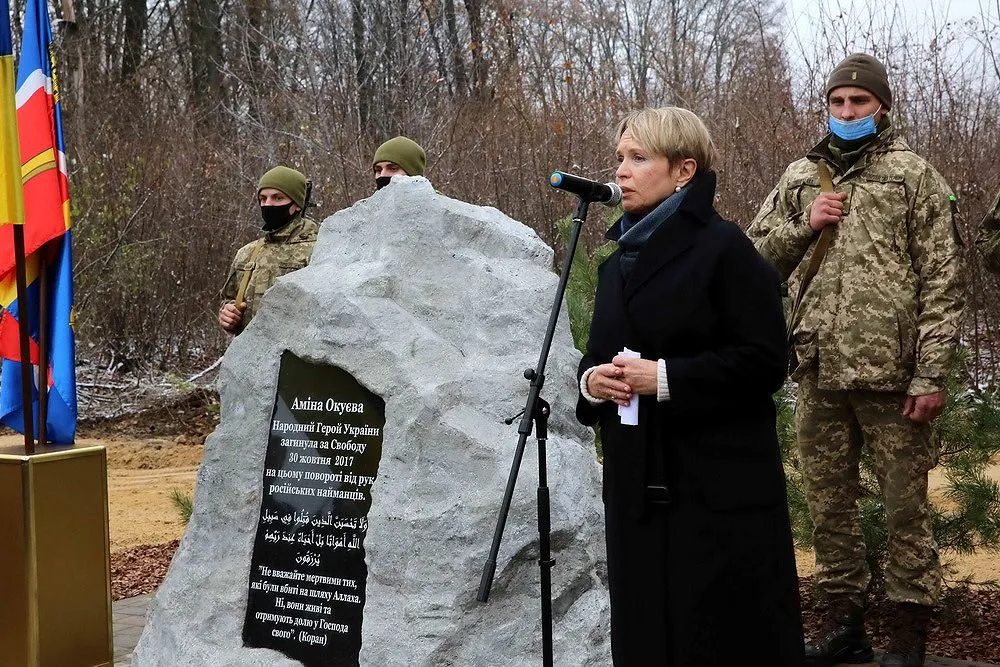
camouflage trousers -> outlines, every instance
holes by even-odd
[[[942,580],[937,548],[932,535],[928,494],[928,471],[937,463],[937,443],[929,424],[918,424],[901,415],[906,395],[899,393],[865,391],[830,391],[817,388],[815,369],[800,381],[796,415],[797,440],[807,502],[814,525],[817,588],[827,595],[846,596],[861,606],[870,577],[858,509],[860,495],[859,466],[863,446],[870,452],[885,508],[889,558],[885,570],[887,592],[891,601],[936,605]]]

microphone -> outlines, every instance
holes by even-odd
[[[586,201],[602,203],[608,206],[614,206],[621,202],[622,196],[621,188],[615,183],[601,183],[559,171],[554,171],[549,178],[549,182],[552,187],[575,194]]]

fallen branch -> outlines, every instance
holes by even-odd
[[[191,377],[187,379],[187,382],[193,382],[205,375],[219,366],[221,362],[221,357],[211,365],[207,368],[203,370]]]
[[[77,387],[88,388],[98,388],[120,390],[131,388],[131,385],[110,384],[106,383],[86,382],[77,382]]]

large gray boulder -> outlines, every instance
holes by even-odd
[[[368,571],[360,661],[364,665],[523,665],[541,662],[541,634],[536,510],[537,460],[534,436],[529,438],[501,548],[490,602],[478,603],[476,597],[518,435],[503,419],[523,408],[528,385],[521,372],[535,366],[558,278],[551,270],[553,253],[531,229],[490,208],[471,205],[437,194],[425,178],[403,178],[323,222],[310,266],[280,279],[265,297],[258,316],[227,350],[219,375],[222,410],[220,425],[207,441],[191,521],[166,578],[154,599],[133,665],[299,665],[274,650],[243,648],[241,634],[247,604],[250,563],[261,505],[263,461],[282,350],[342,368],[385,401],[384,442],[365,543]],[[543,395],[552,405],[546,458],[552,507],[554,654],[559,665],[610,665],[609,613],[599,469],[590,432],[574,421],[576,352],[563,312],[553,343]]]

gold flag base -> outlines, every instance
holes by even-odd
[[[108,516],[107,460],[104,446],[45,447],[28,456],[16,447],[0,447],[0,590],[4,591],[0,611],[0,664],[30,667],[92,667],[113,665]]]

